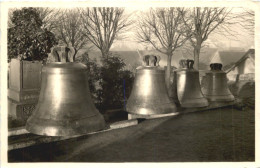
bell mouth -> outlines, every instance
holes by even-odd
[[[33,115],[29,118],[26,124],[26,130],[31,133],[38,135],[49,136],[69,136],[84,135],[93,132],[99,131],[105,129],[106,126],[104,118],[101,114],[97,113],[96,114],[96,115],[80,118],[73,120],[66,119],[62,120],[48,119],[38,118],[37,116],[33,116]]]

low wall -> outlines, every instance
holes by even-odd
[[[241,81],[254,81],[255,79],[255,73],[250,73],[246,74],[227,74],[227,77],[230,82]]]
[[[255,73],[249,73],[247,74],[227,74],[227,77],[229,82],[244,81],[253,81],[251,82],[255,81]],[[204,76],[207,74],[205,73],[209,71],[203,71],[201,70],[199,71],[200,83],[203,77]]]
[[[243,105],[243,106],[247,106],[253,108],[255,107],[255,80],[254,73],[250,74],[246,74],[234,75],[229,75],[228,78],[229,79],[228,84],[229,88],[231,92],[236,98],[241,100]]]

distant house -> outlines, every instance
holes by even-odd
[[[199,68],[201,71],[210,70],[210,66],[208,66],[212,63],[222,63],[223,65],[223,69],[225,70],[229,69],[237,62],[242,58],[245,53],[244,51],[234,50],[220,51],[216,48],[212,48],[206,47],[201,49],[200,58]],[[118,56],[123,59],[123,60],[126,64],[126,69],[133,70],[137,67],[141,65],[142,65],[142,56],[144,55],[151,54],[160,56],[160,60],[159,64],[162,68],[163,67],[167,65],[167,56],[155,50],[148,50],[132,51],[134,50],[128,51],[114,51],[111,51],[113,54]],[[179,67],[179,61],[182,59],[195,59],[193,58],[193,54],[192,52],[188,52],[181,48],[178,48],[173,54],[172,61],[171,65],[177,68]],[[99,63],[101,56],[101,52],[99,51],[90,51],[88,56],[92,59],[96,59],[98,63]]]
[[[123,59],[126,64],[126,68],[131,70],[142,64],[142,58],[140,58],[144,55],[151,54],[160,56],[160,60],[159,65],[163,67],[167,65],[167,56],[155,50],[141,50],[139,51],[111,51],[114,55],[118,55],[119,57]],[[212,59],[216,55],[218,55],[218,49],[214,48],[203,48],[200,54],[200,60],[199,69],[202,70],[210,70],[209,66]],[[173,54],[172,61],[171,65],[177,68],[179,67],[179,61],[182,59],[193,59],[193,57],[192,53],[190,53],[182,49],[177,49]],[[92,51],[90,52],[89,53],[89,57],[92,59],[97,59],[98,63],[101,56],[101,52],[99,51]]]
[[[239,60],[242,58],[245,53],[244,51],[232,50],[228,50],[224,51],[218,51],[214,56],[210,62],[211,63],[221,63],[223,66],[223,70],[227,70],[228,69],[233,65]]]
[[[218,55],[218,49],[216,48],[204,48],[204,49],[202,48],[200,55],[199,61],[200,59],[199,66],[199,70],[210,70],[210,64],[212,59]]]
[[[241,58],[227,69],[224,70],[227,72],[227,76],[231,79],[232,77],[243,76],[241,77],[252,78],[250,79],[254,78],[255,70],[255,50],[253,49],[249,49]]]
[[[226,69],[226,72],[232,74],[240,74],[255,73],[255,50],[253,49],[249,49],[241,58],[228,69]]]
[[[199,69],[202,70],[208,70],[209,68],[210,61],[218,51],[218,50],[219,49],[206,47],[201,50],[200,57]],[[186,50],[182,48],[179,48],[175,50],[173,54],[171,65],[177,68],[179,67],[179,61],[182,59],[194,59],[193,54],[192,52],[186,51]],[[140,51],[143,55],[146,54],[150,54],[159,55],[161,58],[160,62],[160,66],[164,67],[165,66],[167,65],[167,56],[155,50],[152,50],[148,51]]]

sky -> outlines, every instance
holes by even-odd
[[[206,43],[209,46],[215,48],[223,49],[232,47],[233,48],[238,48],[238,47],[242,48],[246,50],[249,48],[254,48],[254,38],[250,33],[250,32],[244,29],[243,29],[239,26],[235,25],[230,28],[230,29],[234,30],[238,33],[237,34],[235,38],[233,37],[231,38],[225,35],[220,35],[212,33]],[[125,37],[128,37],[123,40],[115,40],[111,48],[111,50],[143,50],[147,48],[147,46],[142,43],[138,43],[135,38],[135,30],[131,28],[128,32],[124,33]],[[140,5],[142,6],[129,7],[125,7],[125,11],[126,15],[130,15],[129,19],[136,20],[139,16],[148,11],[150,7],[148,6],[144,6]],[[241,13],[244,9],[240,7],[236,7],[232,9],[232,12],[237,13]],[[152,47],[148,45],[148,48],[152,48]]]
[[[219,48],[219,49],[234,48],[243,48],[246,50],[249,48],[254,48],[254,36],[252,36],[252,32],[242,28],[241,26],[237,25],[233,25],[230,29],[235,31],[237,35],[236,36],[236,37],[232,36],[232,37],[225,35],[219,35],[215,33],[212,33],[209,37],[209,38],[206,42],[210,47]],[[137,50],[137,49],[141,50],[146,48],[147,47],[142,44],[138,43],[134,38],[135,34],[134,30],[131,31],[126,33],[127,38],[123,40],[118,40],[114,42],[111,48],[113,50],[120,50],[124,48],[128,50]],[[125,8],[126,13],[128,14],[132,14],[132,19],[136,19],[139,14],[140,16],[141,12],[147,12],[149,9],[149,7],[144,7],[140,8]],[[235,13],[240,13],[244,11],[244,9],[240,7],[235,7],[237,8],[232,8],[232,12]]]

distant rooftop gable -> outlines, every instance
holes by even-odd
[[[216,54],[213,59],[212,58],[211,63],[222,63],[223,67],[227,66],[228,65],[233,64],[239,60],[245,53],[244,51],[231,51],[233,50],[229,51],[228,50],[226,51],[219,51],[217,56]]]
[[[200,69],[207,70],[205,69],[209,69],[209,65],[211,60],[218,51],[218,49],[216,48],[210,48],[206,47],[208,48],[202,48],[200,55]],[[182,59],[194,59],[193,53],[192,51],[188,52],[185,49],[179,48],[174,51],[172,59],[172,66],[179,68],[179,61]],[[167,56],[155,50],[143,51],[145,50],[141,51],[139,51],[143,54],[152,54],[159,55],[161,58],[160,65],[162,66],[166,66],[167,64]]]
[[[244,51],[218,51],[218,49],[217,48],[213,48],[205,47],[206,48],[202,48],[200,55],[200,62],[199,69],[202,70],[208,70],[211,68],[208,66],[216,61],[223,64],[223,67],[230,64],[234,64],[239,60],[240,60],[245,53]],[[161,58],[160,63],[159,63],[162,67],[167,65],[167,56],[155,50],[141,50],[139,51],[110,51],[113,53],[123,59],[126,64],[126,68],[130,70],[134,68],[138,65],[142,65],[142,56],[145,55],[150,54],[159,55]],[[179,67],[179,61],[182,59],[194,59],[192,51],[188,53],[184,50],[182,48],[178,48],[173,54],[172,61],[172,66]],[[98,64],[101,57],[101,52],[99,51],[91,51],[88,56],[92,59],[96,58],[98,62]]]
[[[202,48],[199,59],[200,60],[199,65],[199,69],[202,70],[208,70],[210,69],[210,65],[211,61],[215,56],[218,52],[218,49],[216,48],[210,48],[206,47],[208,48]],[[194,59],[193,57],[192,59]]]
[[[238,65],[247,59],[247,58],[251,58],[254,63],[255,61],[255,49],[250,49],[245,53],[244,54],[238,61],[236,61],[230,68],[226,69],[222,69],[224,70],[228,73],[229,72],[235,68],[235,67],[240,66]]]
[[[126,68],[129,69],[136,68],[137,65],[141,65],[142,63],[142,56],[152,54],[157,55],[161,57],[159,64],[163,67],[167,65],[167,57],[166,55],[161,53],[156,50],[140,50],[138,51],[111,51],[111,53],[113,53],[123,59],[126,64]],[[204,70],[209,69],[209,65],[211,60],[217,52],[218,50],[215,48],[203,48],[200,55],[200,69]],[[187,53],[187,52],[180,48],[173,53],[172,62],[172,66],[176,67],[177,69],[179,66],[179,61],[182,59],[193,59],[192,51],[191,53]],[[100,51],[90,51],[89,54],[90,59],[96,59],[98,63],[100,63],[101,53]]]

